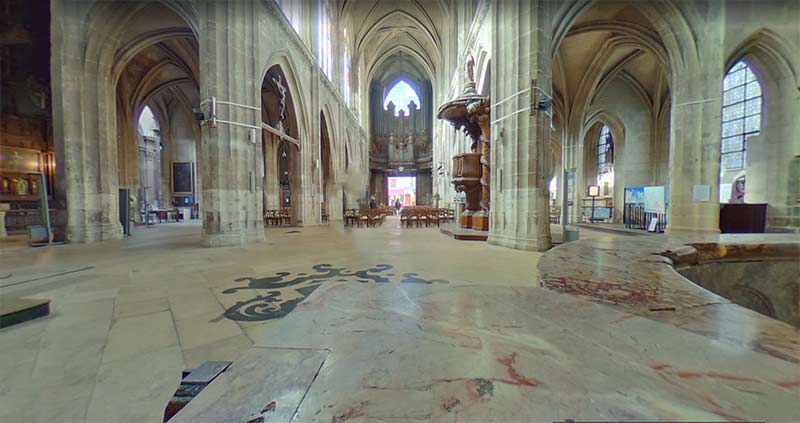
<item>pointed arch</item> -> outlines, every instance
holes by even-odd
[[[792,79],[796,86],[800,88],[800,65],[797,61],[796,54],[787,41],[779,35],[765,28],[761,28],[748,35],[726,56],[725,65],[726,74],[739,60],[748,59],[752,61],[753,56],[762,66],[758,66],[758,71],[771,73],[776,77],[786,76]]]
[[[261,77],[258,82],[258,89],[260,89],[272,68],[276,67],[281,73],[285,86],[288,91],[287,96],[288,103],[287,108],[291,107],[294,112],[297,126],[295,134],[289,134],[302,142],[308,137],[309,131],[308,117],[305,112],[307,108],[305,91],[302,85],[302,81],[298,78],[297,68],[288,50],[283,49],[275,52],[266,60]]]

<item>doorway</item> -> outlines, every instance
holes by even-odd
[[[388,177],[388,196],[390,205],[394,205],[397,200],[400,200],[403,207],[414,206],[416,205],[416,176],[399,176],[397,177]]]

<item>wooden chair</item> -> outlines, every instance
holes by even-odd
[[[409,215],[408,210],[404,209],[401,211],[400,218],[400,227],[403,228],[404,224],[407,225],[408,223]]]
[[[429,218],[428,211],[427,209],[423,209],[418,212],[419,217],[418,218],[417,224],[418,228],[424,224],[426,228],[429,224]]]
[[[382,224],[383,216],[384,216],[382,212],[377,210],[372,212],[370,217],[371,223],[373,227],[379,226]]]
[[[291,216],[289,210],[285,209],[284,209],[280,211],[276,220],[278,221],[281,226],[291,225]]]
[[[440,223],[439,212],[437,209],[432,209],[429,215],[429,224],[432,226],[434,223],[438,227]]]

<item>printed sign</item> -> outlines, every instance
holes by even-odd
[[[649,187],[644,187],[644,197],[645,211],[655,213],[666,213],[665,196],[665,191],[664,186],[651,186]]]

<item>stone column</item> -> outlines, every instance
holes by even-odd
[[[207,246],[230,246],[263,239],[261,180],[262,151],[260,142],[251,140],[252,133],[260,136],[260,110],[217,103],[217,118],[221,121],[228,121],[259,128],[255,130],[235,124],[219,122],[215,129],[204,125],[202,132],[200,171],[203,180],[201,211],[203,222],[203,244]],[[204,2],[198,5],[201,11],[200,49],[200,92],[203,99],[213,96],[219,101],[229,102],[259,108],[261,77],[256,75],[254,36],[254,2]]]
[[[721,114],[721,90],[724,73],[723,41],[724,33],[724,7],[709,7],[702,8],[705,15],[700,21],[705,25],[695,31],[704,35],[697,39],[697,58],[690,54],[685,55],[687,61],[683,67],[676,67],[672,72],[672,99],[670,132],[669,179],[669,203],[667,233],[689,231],[719,233],[719,185]],[[693,201],[693,190],[695,186],[706,186],[710,188],[709,201]]]
[[[59,227],[53,229],[59,239],[63,233],[69,242],[90,242],[122,238],[122,230],[118,216],[117,143],[115,126],[107,123],[114,118],[116,89],[110,83],[102,84],[97,81],[107,81],[108,77],[96,61],[87,60],[87,41],[84,36],[87,32],[85,25],[88,8],[87,3],[52,1],[50,15],[59,17],[51,22],[51,72],[53,135],[56,159],[55,196],[54,207],[66,209],[66,231]],[[56,221],[62,220],[58,211]]]
[[[532,81],[536,79],[536,85],[550,96],[552,64],[551,49],[551,0],[504,0],[495,4],[493,44],[496,48],[492,60],[492,96],[495,103],[503,102],[492,113],[492,155],[490,159],[493,176],[491,180],[492,205],[490,217],[489,243],[518,249],[544,251],[552,246],[549,226],[548,177],[552,160],[549,143],[551,119],[545,112],[528,110],[534,97],[541,98],[542,91],[531,90]],[[526,89],[530,91],[515,96]]]

